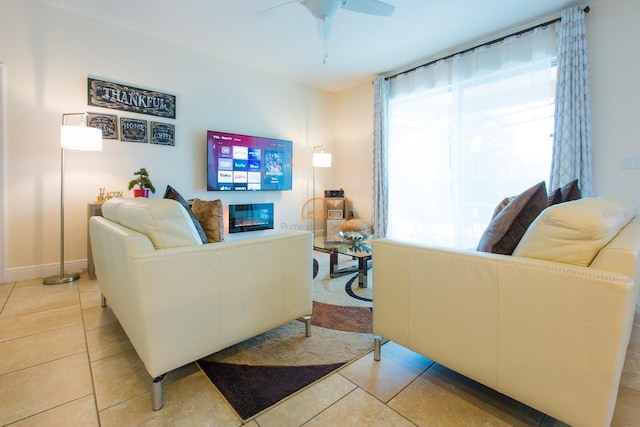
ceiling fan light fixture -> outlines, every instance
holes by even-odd
[[[330,18],[334,16],[338,10],[342,7],[342,0],[303,0],[302,3],[311,13],[315,17],[318,19]]]
[[[396,7],[379,0],[289,0],[278,5],[273,6],[258,13],[260,15],[292,3],[298,3],[302,5],[317,19],[318,35],[324,46],[323,63],[326,63],[328,47],[328,40],[330,36],[332,18],[341,8],[355,12],[373,15],[384,16],[390,16]]]

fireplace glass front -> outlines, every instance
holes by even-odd
[[[235,233],[270,229],[274,228],[274,203],[263,203],[259,204],[229,205],[229,233]]]

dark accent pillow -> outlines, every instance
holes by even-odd
[[[223,209],[221,200],[217,199],[212,201],[205,201],[195,198],[192,204],[191,210],[199,221],[207,237],[209,243],[224,241],[223,232]]]
[[[555,191],[548,196],[548,206],[551,206],[563,202],[562,197],[562,193],[561,188],[557,188]]]
[[[493,212],[492,219],[496,217],[515,197],[516,196],[511,196],[513,197],[507,197],[502,200],[496,207]]]
[[[477,250],[480,251],[509,255],[510,256],[529,226],[542,210],[547,207],[547,194],[545,182],[543,181],[528,189],[519,195],[509,203],[498,214],[491,222],[481,237]]]
[[[191,210],[188,203],[184,198],[179,192],[169,185],[167,185],[163,198],[175,200],[181,204],[186,210],[191,218],[198,233],[201,239],[203,244],[208,243],[207,237],[204,231],[202,226]]]
[[[580,189],[578,183],[578,178],[561,187],[562,199],[563,202],[571,201],[580,199],[582,197]]]

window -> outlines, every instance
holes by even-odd
[[[394,78],[391,82],[389,100],[389,136],[388,161],[389,215],[387,236],[438,245],[474,249],[491,218],[495,207],[503,198],[518,194],[538,182],[548,180],[551,167],[556,68],[553,27],[543,27],[522,35],[448,59]]]

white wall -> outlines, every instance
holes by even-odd
[[[168,121],[176,125],[176,147],[129,143],[105,139],[103,152],[65,151],[65,258],[71,270],[86,267],[87,203],[95,200],[101,186],[110,191],[124,191],[126,196],[132,197],[126,186],[135,170],[145,165],[157,190],[155,197],[161,197],[167,184],[171,184],[187,198],[196,197],[207,200],[221,198],[225,206],[232,203],[275,202],[275,231],[286,228],[303,228],[309,225],[301,216],[302,207],[311,194],[311,146],[333,143],[333,95],[140,35],[46,6],[35,0],[0,2],[0,63],[4,64],[6,79],[7,124],[4,138],[3,186],[4,233],[1,237],[5,255],[1,280],[8,281],[46,276],[59,272],[60,151],[59,130],[62,113],[91,111],[152,120],[153,117],[87,106],[87,80],[89,76],[177,95],[177,119]],[[287,139],[294,141],[294,191],[234,194],[206,191],[206,133],[208,129]],[[331,187],[332,175],[318,176],[317,188]]]
[[[638,19],[640,15],[640,2],[636,0],[599,0],[592,3],[591,10],[587,17],[587,25],[591,83],[594,190],[595,195],[609,193],[620,194],[640,201],[640,134],[634,126],[639,123],[640,113],[640,57],[637,50],[640,45],[640,30],[638,30]],[[633,156],[635,169],[621,169],[621,159],[626,156]]]

